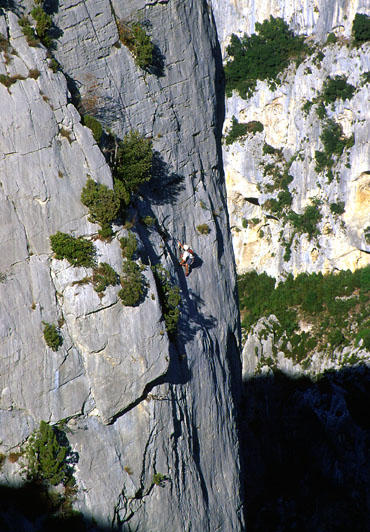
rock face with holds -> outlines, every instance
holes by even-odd
[[[216,32],[205,2],[164,2],[61,2],[52,19],[60,35],[54,55],[61,68],[56,72],[44,46],[29,46],[19,24],[17,9],[0,11],[0,31],[8,43],[0,55],[0,116],[0,209],[1,273],[0,449],[4,454],[22,445],[41,419],[54,423],[64,419],[71,447],[78,455],[76,508],[104,524],[124,524],[134,530],[168,530],[168,522],[174,530],[243,530],[238,443],[235,417],[240,381],[239,322],[235,284],[235,268],[228,223],[220,150],[222,119],[222,76]],[[67,260],[57,260],[50,249],[50,236],[59,231],[85,237],[94,243],[97,263],[107,262],[119,275],[123,264],[119,240],[128,231],[117,221],[111,242],[97,239],[98,226],[88,221],[88,213],[79,198],[88,178],[112,188],[112,172],[88,128],[84,127],[76,107],[76,90],[80,93],[82,105],[120,138],[133,128],[152,140],[155,153],[155,177],[131,205],[129,214],[146,283],[146,296],[137,307],[124,307],[118,296],[119,286],[110,286],[100,295],[86,279],[92,275],[90,268],[72,267]],[[155,45],[155,63],[147,72],[138,68],[128,48],[119,43],[119,22],[140,21],[148,30]],[[168,270],[171,283],[180,287],[181,301],[177,338],[168,338],[158,286],[149,265],[158,263]],[[197,254],[197,261],[186,281],[176,253],[176,239],[188,242]],[[46,346],[43,336],[44,323],[56,324],[64,343],[55,352]],[[14,471],[6,462],[1,473],[8,483],[15,482]],[[167,478],[161,487],[153,482],[155,473]],[[152,228],[141,221],[149,216],[156,220]],[[32,8],[26,1],[15,7]],[[201,234],[197,226],[209,228]]]

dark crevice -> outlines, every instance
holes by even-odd
[[[251,197],[247,197],[243,199],[247,200],[246,201],[254,205],[258,206],[260,205],[259,202],[258,198]]]
[[[110,425],[114,424],[118,419],[134,408],[147,398],[148,395],[154,387],[165,383],[165,375],[162,375],[146,385],[142,394],[139,398],[123,410],[111,417],[107,424]]]

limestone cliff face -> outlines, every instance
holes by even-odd
[[[55,54],[63,72],[53,73],[44,46],[29,47],[18,23],[18,12],[0,11],[0,33],[10,41],[7,54],[0,54],[0,74],[16,77],[10,87],[0,84],[0,181],[1,299],[0,440],[3,453],[19,448],[42,418],[53,423],[65,418],[68,440],[78,456],[76,475],[79,490],[76,507],[99,522],[124,526],[131,530],[171,530],[241,530],[243,526],[238,447],[234,409],[240,380],[239,317],[236,298],[234,257],[230,237],[220,152],[222,106],[219,101],[220,67],[215,29],[204,2],[61,1],[53,19],[60,33]],[[110,243],[96,239],[98,226],[89,222],[87,211],[79,197],[88,177],[112,187],[112,173],[90,130],[82,126],[68,88],[78,88],[85,103],[93,99],[94,110],[104,124],[120,136],[133,128],[153,139],[160,176],[135,203],[130,213],[147,282],[147,297],[137,308],[124,307],[117,297],[118,287],[109,287],[101,299],[90,284],[78,283],[92,271],[53,258],[48,237],[58,231],[84,236],[95,243],[98,262],[107,262],[119,273],[123,262],[118,238],[128,233],[121,225],[114,226],[115,236]],[[127,48],[119,44],[117,25],[119,19],[144,21],[157,47],[157,72],[145,73],[138,68]],[[178,336],[174,343],[167,336],[157,289],[149,264],[159,261],[169,270],[172,279],[181,289],[181,314]],[[189,242],[197,255],[197,263],[187,280],[177,260],[176,239]],[[59,324],[64,345],[55,353],[43,341],[43,322]],[[145,226],[139,219],[148,215],[156,217],[160,232]],[[9,483],[14,482],[14,466],[6,462],[2,474]],[[152,483],[155,472],[168,478],[162,488]],[[198,233],[196,226],[207,223],[210,229],[208,236]]]
[[[250,98],[243,99],[234,91],[232,97],[226,99],[225,136],[230,133],[233,116],[241,123],[260,122],[262,131],[247,134],[229,145],[224,144],[223,153],[230,217],[237,268],[240,273],[255,270],[260,273],[264,272],[280,280],[290,273],[296,275],[301,272],[331,272],[335,270],[355,269],[369,265],[369,243],[366,237],[369,220],[369,181],[370,148],[369,140],[370,125],[368,107],[370,88],[366,74],[370,67],[369,43],[356,48],[350,45],[352,25],[356,13],[370,14],[370,2],[334,1],[322,3],[311,1],[254,2],[241,0],[236,2],[212,3],[223,54],[227,61],[226,48],[232,33],[239,35],[254,33],[256,22],[262,22],[271,16],[282,17],[296,34],[307,35],[307,43],[316,44],[315,53],[305,59],[298,67],[293,62],[281,77],[282,84],[273,91],[266,82],[258,81],[256,89]],[[270,210],[271,200],[277,200],[280,189],[271,175],[276,168],[291,175],[288,194],[292,200],[291,209],[301,215],[309,205],[316,205],[320,216],[315,237],[299,232],[278,213]],[[336,157],[332,176],[317,168],[316,152],[324,150],[322,136],[328,124],[339,124],[342,129],[342,139],[349,139],[340,157]],[[337,76],[344,78],[355,88],[352,98],[337,98],[333,103],[325,105],[325,114],[320,116],[318,107],[327,82]],[[261,353],[269,358],[271,338],[266,342],[257,333],[248,337],[244,352],[245,373],[253,373],[260,359],[254,354],[258,344]],[[328,367],[337,367],[341,355],[337,352],[330,361],[317,357],[309,371],[319,373]],[[277,366],[289,372],[302,371],[300,367],[295,367],[281,355]],[[329,33],[335,33],[336,43],[327,44],[326,40]],[[366,352],[360,356],[368,357]]]

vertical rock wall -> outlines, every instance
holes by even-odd
[[[90,284],[78,284],[91,271],[52,258],[48,237],[58,230],[88,237],[96,244],[98,262],[105,261],[121,272],[121,255],[117,238],[128,233],[119,225],[113,227],[117,234],[111,243],[96,240],[97,226],[87,221],[87,212],[80,201],[80,192],[88,177],[112,186],[111,172],[90,131],[82,126],[62,73],[52,73],[44,47],[29,48],[17,22],[17,16],[9,11],[1,14],[0,33],[9,37],[12,50],[10,63],[3,56],[0,69],[6,75],[22,74],[26,79],[17,81],[8,88],[0,84],[1,128],[0,134],[1,218],[8,222],[2,226],[2,241],[8,252],[1,257],[2,284],[1,338],[3,349],[1,375],[1,448],[5,453],[21,444],[42,418],[53,423],[64,417],[69,441],[78,456],[76,475],[79,489],[76,507],[102,523],[123,526],[131,530],[172,530],[241,530],[243,526],[238,443],[235,410],[240,385],[239,318],[236,298],[234,257],[230,239],[220,148],[222,120],[222,79],[216,34],[205,2],[166,2],[61,2],[53,19],[60,33],[55,53],[71,89],[78,88],[86,104],[92,97],[95,114],[119,136],[133,128],[152,138],[156,156],[156,180],[136,200],[131,212],[147,284],[147,299],[136,308],[123,307],[117,296],[118,287],[109,287],[100,299]],[[149,264],[159,260],[170,272],[172,279],[181,288],[181,318],[176,342],[168,341],[157,290]],[[118,43],[117,19],[139,20],[147,27],[157,47],[156,71],[140,71],[128,49]],[[177,260],[176,239],[189,242],[197,255],[197,263],[187,280]],[[42,322],[59,323],[64,342],[58,352],[51,351],[42,340]],[[156,217],[160,232],[150,229],[138,220],[147,215]],[[155,472],[167,476],[162,488],[152,482]],[[10,483],[13,470],[7,462],[2,472]],[[195,227],[207,223],[210,233],[202,236]],[[29,75],[30,68],[41,71],[36,80]]]

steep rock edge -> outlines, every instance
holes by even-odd
[[[19,446],[41,418],[54,422],[67,417],[68,438],[79,459],[76,475],[80,490],[76,507],[100,521],[140,530],[155,526],[157,531],[166,530],[170,521],[177,530],[241,530],[243,524],[238,444],[234,408],[240,376],[239,319],[236,302],[234,257],[230,240],[220,160],[220,110],[213,105],[217,98],[217,40],[204,3],[156,3],[144,11],[153,24],[151,29],[165,59],[164,75],[159,78],[139,72],[127,48],[112,47],[119,38],[109,2],[61,3],[54,21],[63,32],[56,55],[65,73],[77,83],[92,72],[100,100],[100,113],[119,135],[133,127],[153,137],[163,159],[164,179],[148,198],[138,198],[136,208],[139,215],[153,214],[172,236],[191,242],[201,260],[201,268],[194,269],[186,284],[174,253],[175,237],[166,242],[140,225],[136,230],[145,258],[160,258],[182,289],[182,313],[177,346],[168,343],[151,272],[147,269],[149,291],[155,295],[136,309],[122,308],[114,288],[110,288],[101,302],[90,286],[72,285],[86,273],[51,258],[48,236],[59,230],[94,237],[97,227],[88,222],[86,210],[78,200],[87,175],[111,186],[111,175],[105,160],[69,99],[64,75],[51,73],[43,47],[29,48],[17,24],[16,16],[9,12],[1,17],[1,30],[19,55],[1,66],[3,73],[28,75],[30,67],[40,70],[40,78],[17,81],[9,90],[0,85],[3,116],[1,136],[2,218],[8,220],[1,236],[9,249],[0,265],[7,278],[0,286],[6,306],[2,311],[3,340],[1,415],[1,444],[4,452]],[[61,317],[64,344],[57,354],[44,347],[41,320],[55,322]],[[97,243],[98,256],[120,271],[120,254],[117,242],[109,245]],[[144,8],[144,1],[114,6],[117,17]],[[166,474],[169,479],[162,488],[151,485],[154,472]],[[199,223],[209,223],[212,232],[206,238],[194,230]],[[10,483],[15,469],[6,463],[5,476]],[[89,76],[80,90],[89,89]],[[199,63],[197,56],[210,59]]]

